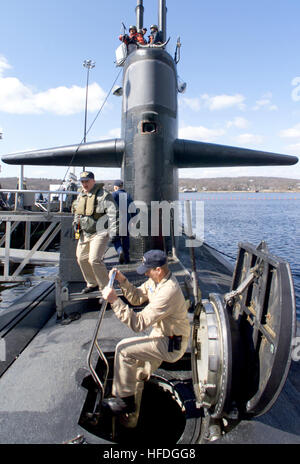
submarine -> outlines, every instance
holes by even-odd
[[[133,283],[140,284],[134,269],[145,251],[154,248],[164,249],[168,255],[171,269],[181,282],[191,300],[190,314],[192,335],[189,352],[175,365],[164,363],[145,385],[136,426],[130,429],[101,411],[101,401],[110,389],[114,349],[118,341],[129,334],[127,328],[120,326],[109,310],[94,305],[91,312],[91,300],[74,302],[73,306],[80,312],[80,319],[67,325],[57,323],[53,316],[44,322],[33,339],[27,338],[21,353],[4,369],[0,379],[1,443],[93,443],[102,444],[119,443],[123,445],[190,444],[217,441],[244,442],[249,421],[253,424],[252,436],[254,443],[263,433],[255,420],[275,409],[286,385],[292,361],[293,343],[297,328],[295,299],[291,271],[287,262],[269,253],[267,245],[263,242],[257,246],[241,242],[234,270],[226,265],[205,246],[186,248],[186,236],[163,235],[162,217],[158,219],[158,234],[151,234],[151,205],[155,202],[176,202],[178,198],[178,169],[197,167],[292,165],[298,162],[298,157],[178,138],[178,94],[182,91],[177,74],[177,53],[173,58],[167,50],[167,1],[158,0],[158,25],[161,43],[137,44],[127,49],[123,62],[121,137],[105,141],[91,142],[4,155],[1,160],[7,164],[106,167],[120,167],[125,188],[136,203],[147,205],[148,233],[131,239],[132,263],[123,269]],[[61,259],[71,251],[71,217],[68,217],[61,245]],[[222,283],[198,281],[200,265],[205,272],[222,275]],[[97,365],[88,372],[84,358],[95,346],[98,350]],[[137,0],[136,21],[137,29],[143,29],[143,0]],[[108,268],[114,266],[116,259],[110,246],[106,260]],[[47,290],[42,305],[54,305],[53,298]],[[0,336],[9,338],[10,326],[4,324]],[[16,332],[22,338],[28,328],[23,320],[23,329]],[[69,256],[61,266],[70,266]],[[292,433],[286,440],[297,440]],[[191,269],[188,280],[185,270]],[[291,414],[298,416],[291,406]]]

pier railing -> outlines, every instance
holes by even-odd
[[[2,233],[0,239],[0,260],[2,267],[0,274],[0,282],[19,283],[29,286],[38,281],[50,281],[55,285],[57,313],[61,315],[63,310],[62,293],[64,278],[62,268],[69,267],[70,262],[61,264],[61,253],[65,255],[66,250],[61,251],[61,234],[68,235],[67,246],[72,246],[72,215],[70,211],[72,201],[66,202],[68,196],[75,198],[79,192],[63,190],[36,190],[14,189],[0,189],[0,194],[6,193],[15,194],[10,210],[6,200],[7,209],[0,210],[0,229]],[[29,275],[22,272],[27,264],[58,267],[56,272],[45,275]],[[46,251],[50,245],[56,238],[59,251]],[[43,194],[44,201],[38,201],[35,196]],[[67,253],[68,256],[74,253]],[[38,234],[36,231],[39,226]]]
[[[3,201],[6,205],[7,209],[11,210],[16,211],[20,209],[26,209],[31,208],[34,204],[39,210],[50,212],[51,208],[54,204],[53,197],[57,198],[57,202],[59,206],[57,211],[62,212],[65,206],[65,199],[74,196],[74,197],[80,193],[76,191],[60,190],[37,190],[15,189],[0,189],[0,195]],[[4,199],[3,196],[5,193],[15,197],[11,203],[9,199]],[[44,198],[43,202],[37,200],[35,196],[42,194]],[[24,204],[24,199],[26,201]]]

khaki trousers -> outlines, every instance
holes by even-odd
[[[100,234],[94,234],[89,237],[81,237],[78,242],[76,253],[77,260],[88,287],[94,287],[98,285],[100,290],[106,286],[109,280],[107,269],[103,261],[103,258],[108,246],[109,236],[107,232]]]
[[[181,349],[168,353],[168,337],[151,336],[139,337],[134,337],[125,339],[118,343],[115,353],[114,368],[114,376],[112,390],[112,395],[120,397],[134,396],[141,387],[140,384],[149,379],[152,373],[160,366],[163,361],[171,362],[175,362],[181,358],[187,349],[189,337],[183,337]]]

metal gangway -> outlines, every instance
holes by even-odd
[[[72,223],[73,216],[70,211],[66,211],[66,199],[70,196],[76,197],[79,192],[63,190],[38,190],[16,189],[0,189],[1,196],[6,193],[14,195],[14,204],[12,210],[7,209],[0,211],[0,227],[2,227],[2,236],[0,240],[0,261],[4,267],[0,277],[0,282],[7,283],[22,283],[29,288],[34,282],[49,281],[55,285],[56,299],[56,305],[58,317],[62,317],[63,311],[63,287],[65,279],[60,271],[61,257],[61,237],[68,232],[68,238],[71,239]],[[22,272],[27,264],[38,265],[45,265],[57,267],[57,272],[44,275],[29,275]],[[50,244],[59,237],[59,251],[46,251]],[[18,247],[13,248],[13,233],[18,234],[19,229]],[[35,233],[33,225],[35,229],[42,224],[42,230],[37,237],[33,237]],[[35,196],[42,194],[46,201],[42,202],[36,201]],[[53,196],[58,198],[58,202],[52,201]],[[27,203],[31,197],[31,203]]]
[[[58,320],[65,318],[64,309],[70,302],[97,298],[101,298],[101,291],[96,291],[91,294],[83,294],[73,289],[72,283],[83,283],[84,281],[76,259],[76,251],[77,241],[74,236],[74,232],[72,224],[73,214],[65,209],[64,197],[78,195],[79,192],[62,190],[16,190],[0,189],[0,193],[13,193],[17,195],[26,194],[43,194],[49,200],[41,205],[37,202],[30,204],[35,206],[36,211],[25,209],[25,204],[21,208],[19,201],[15,199],[13,210],[0,211],[0,225],[3,229],[0,241],[0,271],[0,283],[19,283],[29,288],[37,283],[46,282],[52,283],[55,290],[55,301]],[[54,272],[49,272],[45,275],[31,275],[23,272],[27,264],[53,266]],[[18,227],[22,227],[23,241],[17,248],[13,248],[12,234],[18,232]],[[31,238],[33,231],[34,225],[43,224],[42,233],[33,244]],[[59,196],[59,204],[55,204],[56,211],[52,211],[51,195]],[[57,240],[57,247],[59,251],[46,251],[53,240]],[[114,264],[110,262],[109,267]]]
[[[101,297],[101,291],[96,291],[91,294],[84,294],[76,292],[71,284],[84,282],[81,272],[76,259],[76,242],[72,225],[73,215],[70,211],[65,211],[63,196],[78,195],[79,192],[62,190],[14,190],[0,189],[0,193],[12,192],[17,196],[23,194],[44,194],[48,200],[41,206],[35,202],[36,210],[28,210],[19,206],[19,202],[15,200],[15,209],[11,211],[0,211],[0,224],[3,228],[3,235],[0,239],[0,261],[3,265],[3,271],[0,275],[0,282],[23,283],[27,288],[38,282],[47,281],[52,282],[55,289],[55,297],[57,316],[61,320],[64,316],[64,308],[69,302]],[[191,283],[194,277],[183,265],[176,255],[176,249],[173,241],[170,259],[170,265],[175,276],[179,278],[180,284],[189,292],[194,293]],[[45,275],[28,275],[23,272],[26,264],[51,265],[58,271]],[[17,248],[12,248],[12,233],[23,223],[24,243]],[[140,282],[135,282],[137,275],[135,271],[136,263],[132,263],[123,268],[127,275],[137,286]],[[43,224],[43,231],[33,244],[31,239],[33,224]],[[109,248],[105,258],[108,268],[118,265],[118,261]],[[56,211],[51,211],[51,195],[57,195],[60,201]],[[54,252],[46,251],[55,238],[57,242],[57,247],[60,251]],[[117,294],[122,292],[117,288]]]

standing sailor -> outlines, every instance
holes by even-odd
[[[128,224],[132,216],[132,214],[128,212],[129,206],[133,201],[129,193],[124,190],[123,181],[119,179],[114,181],[114,191],[112,195],[118,207],[119,211],[119,223],[120,227],[119,234],[116,238],[114,244],[116,250],[119,256],[119,263],[121,264],[125,263],[126,264],[130,262],[129,252],[130,246],[130,240],[129,235]],[[123,200],[120,206],[120,195]]]
[[[150,250],[144,255],[142,264],[137,268],[137,273],[147,275],[148,280],[138,288],[131,284],[123,274],[115,269],[117,279],[125,297],[133,305],[140,305],[149,302],[142,311],[135,312],[118,297],[114,289],[107,287],[103,290],[103,298],[110,303],[117,318],[124,323],[135,332],[141,332],[152,326],[150,335],[125,339],[118,343],[115,353],[114,372],[112,391],[113,398],[103,400],[102,404],[110,409],[113,414],[135,413],[137,407],[136,396],[143,387],[144,381],[149,379],[152,372],[158,368],[163,361],[174,363],[181,358],[187,349],[190,333],[190,326],[187,314],[187,304],[176,278],[172,275],[168,267],[166,254],[160,250]]]
[[[103,188],[103,183],[96,183],[92,172],[87,171],[80,174],[80,181],[82,185],[82,190],[73,204],[73,211],[75,214],[73,223],[78,242],[76,253],[77,260],[86,283],[86,287],[82,291],[82,293],[88,293],[97,290],[98,286],[100,291],[106,286],[109,280],[107,270],[103,260],[108,244],[110,237],[113,241],[117,235],[118,223],[118,211],[117,206],[111,194]]]
[[[70,173],[68,181],[66,185],[66,190],[68,191],[72,191],[77,192],[77,185],[75,181],[77,180],[76,176],[72,173]],[[77,195],[68,194],[66,200],[66,209],[67,211],[71,211],[72,205],[73,203],[76,199]]]
[[[132,25],[129,28],[129,36],[128,34],[124,34],[119,36],[119,40],[123,42],[127,45],[132,44],[136,44],[137,40],[137,30],[136,26]]]
[[[151,32],[149,38],[149,43],[152,44],[160,44],[163,42],[161,34],[158,30],[158,26],[154,24],[155,25],[151,25],[150,30]]]
[[[143,45],[147,44],[146,43],[144,39],[144,34],[143,29],[139,29],[137,33],[137,43],[139,43]]]

